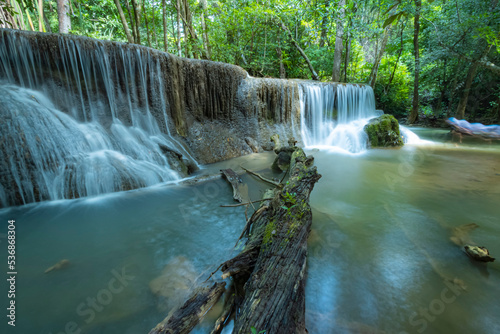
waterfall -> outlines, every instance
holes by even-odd
[[[38,201],[82,197],[148,186],[163,182],[179,179],[181,175],[174,168],[175,162],[172,156],[182,156],[185,160],[196,164],[187,151],[171,136],[166,111],[169,107],[164,91],[165,85],[161,75],[162,69],[160,60],[144,48],[140,49],[118,47],[112,50],[100,41],[85,39],[68,39],[56,36],[38,41],[35,35],[24,35],[8,30],[0,30],[0,141],[3,157],[0,161],[0,207]],[[51,41],[58,44],[50,53],[38,51],[37,46]]]
[[[301,123],[302,138],[306,146],[313,147],[336,147],[352,153],[359,153],[365,151],[367,147],[367,136],[363,129],[370,119],[381,115],[381,112],[375,109],[375,99],[372,87],[365,85],[322,83],[300,83]],[[413,138],[417,136],[406,128],[405,132]]]

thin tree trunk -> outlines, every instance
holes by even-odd
[[[325,42],[327,39],[327,34],[328,20],[328,16],[329,15],[325,14],[322,19],[321,28],[321,33],[320,38],[319,47],[324,47],[325,43]],[[326,0],[325,3],[325,10],[327,10],[330,4],[330,0]]]
[[[401,46],[399,50],[397,59],[395,63],[394,68],[392,72],[388,83],[386,87],[386,89],[390,86],[394,78],[397,67],[404,48],[403,37],[404,25],[403,25],[400,36],[401,38]]]
[[[180,57],[181,55],[181,43],[180,26],[180,12],[181,8],[180,4],[180,0],[176,0],[177,4],[177,41],[178,53]],[[187,53],[186,56],[187,57],[188,57]]]
[[[172,14],[171,20],[172,30],[172,35],[174,39],[174,43],[177,49],[177,53],[180,58],[181,56],[181,49],[179,31],[179,26],[177,23],[177,31],[174,25],[174,21],[173,12]],[[178,21],[177,22],[178,24]]]
[[[133,38],[135,43],[137,43],[137,35],[138,35],[134,18],[132,15],[132,11],[130,7],[129,2],[128,0],[125,0],[125,3],[130,21],[132,28],[132,32]]]
[[[202,34],[204,46],[205,50],[206,58],[210,60],[211,58],[211,47],[209,42],[207,24],[206,26],[205,18],[205,14],[207,10],[207,5],[206,0],[201,0],[200,2],[202,9],[201,16]]]
[[[345,56],[344,73],[344,82],[347,82],[347,74],[348,70],[350,53],[351,49],[351,41],[350,34],[348,34],[346,42],[346,52]]]
[[[142,10],[145,21],[146,29],[147,42],[149,47],[151,47],[151,43],[149,26],[148,22],[146,6],[145,7],[145,2],[146,1],[142,0]]]
[[[339,82],[341,75],[340,71],[343,43],[343,22],[345,15],[345,0],[340,0],[339,3],[340,11],[339,18],[337,21],[336,37],[335,42],[334,61],[332,73],[332,82]]]
[[[276,50],[279,61],[280,68],[279,71],[280,77],[281,79],[285,79],[286,77],[286,73],[283,61],[283,57],[282,52],[279,41],[278,42],[278,47],[276,47]]]
[[[442,109],[442,104],[448,84],[446,76],[447,62],[446,58],[444,61],[443,77],[441,83],[438,83],[441,88],[441,93],[439,98],[435,109],[434,110],[434,115],[438,117]]]
[[[152,19],[153,29],[152,29],[154,40],[155,46],[156,44],[155,48],[158,49],[157,29],[155,18],[155,11],[154,6],[151,7],[152,13]]]
[[[129,43],[134,43],[134,41],[129,29],[125,16],[120,3],[119,0],[114,0],[116,6],[122,23],[127,39]]]
[[[44,21],[43,16],[44,18],[43,9],[43,0],[38,0],[38,6],[39,24],[39,31],[44,32],[45,32]]]
[[[420,23],[419,23],[421,8],[421,0],[415,0],[416,9],[416,13],[414,19],[414,45],[415,65],[414,88],[413,100],[412,105],[412,110],[410,115],[408,119],[408,123],[411,124],[415,123],[418,119],[419,99],[419,78],[420,70],[419,47],[419,39]]]
[[[292,43],[299,52],[306,62],[310,71],[311,71],[313,81],[314,80],[319,81],[319,78],[316,71],[314,69],[309,59],[303,50],[298,44],[293,37],[289,29],[285,26],[283,22],[279,22],[279,23],[281,27],[288,35],[291,40]],[[345,0],[340,0],[343,1]]]
[[[137,35],[136,36],[136,42],[137,44],[141,44],[140,35],[140,28],[139,30],[140,24],[140,14],[141,16],[140,8],[140,4],[138,1],[134,0],[132,0],[132,4],[134,13],[135,23]]]
[[[167,32],[167,28],[166,9],[166,0],[162,0],[162,15],[163,31],[164,49],[165,52],[168,52]]]
[[[374,88],[375,86],[376,81],[380,64],[382,58],[389,38],[391,29],[391,25],[386,26],[386,27],[384,31],[384,37],[381,45],[375,58],[375,62],[373,66],[370,74],[369,85]]]
[[[475,77],[479,66],[479,62],[472,62],[470,67],[466,78],[464,90],[460,99],[459,103],[457,107],[456,116],[459,119],[465,119],[465,111],[467,104],[472,83]],[[487,55],[491,49],[492,45],[489,45],[480,57],[479,59],[481,59]]]
[[[69,1],[67,0],[57,0],[58,22],[59,20],[59,33],[65,33],[67,34],[71,28],[71,23],[69,13]]]

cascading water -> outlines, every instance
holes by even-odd
[[[303,83],[301,87],[301,119],[302,137],[306,146],[334,146],[356,154],[366,149],[367,136],[363,130],[364,125],[372,118],[380,115],[375,109],[375,101],[372,88],[367,86],[348,84],[315,84]]]
[[[362,130],[371,118],[379,116],[383,113],[376,110],[374,93],[370,86],[363,85],[327,83],[322,84],[314,83],[300,83],[301,119],[301,127],[303,143],[309,147],[335,147],[353,153],[359,153],[367,150],[367,134]],[[412,140],[418,140],[418,136],[406,128],[401,127],[406,143],[408,138]]]
[[[0,31],[0,118],[0,141],[3,157],[0,161],[0,207],[46,200],[82,197],[148,186],[180,178],[179,173],[172,168],[172,162],[166,152],[179,152],[193,162],[188,152],[171,137],[166,114],[167,100],[164,94],[162,77],[154,74],[161,72],[160,61],[142,49],[118,48],[112,52],[96,41],[86,39],[81,42],[62,38],[58,39],[60,53],[54,54],[44,54],[36,51],[29,38],[9,31]],[[152,114],[152,110],[164,117],[162,129]],[[95,43],[87,49],[84,43]]]

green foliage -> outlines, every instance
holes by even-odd
[[[287,78],[312,78],[306,62],[292,42],[297,43],[305,52],[321,80],[327,81],[331,78],[337,29],[341,15],[340,0],[295,1],[271,0],[265,2],[254,0],[226,0],[208,1],[205,9],[200,0],[188,0],[193,28],[197,38],[192,38],[184,21],[177,22],[176,1],[168,0],[164,14],[159,0],[138,0],[141,8],[138,26],[141,43],[152,47],[164,50],[163,15],[166,19],[168,52],[187,57],[205,57],[210,53],[211,59],[241,66],[255,77],[279,77],[281,64]],[[500,5],[498,1],[486,0],[437,1],[423,0],[420,15],[420,103],[424,114],[453,115],[459,100],[465,90],[464,83],[471,65],[479,59],[490,44],[493,49],[481,60],[496,64],[500,63]],[[341,62],[341,80],[354,83],[367,83],[386,30],[390,28],[390,36],[381,61],[374,90],[377,98],[377,108],[404,118],[410,109],[415,62],[413,51],[413,21],[416,11],[415,0],[373,0],[361,1],[345,0],[343,21],[343,50]],[[70,5],[71,33],[96,38],[126,42],[127,38],[115,4],[114,0],[68,0]],[[14,17],[16,25],[30,29],[58,32],[57,0],[45,0],[41,9],[35,0],[9,0],[10,6],[2,4],[2,11],[9,17]],[[495,114],[500,81],[499,76],[484,66],[479,68],[469,92],[470,100],[466,113],[469,118],[480,118]],[[131,33],[135,18],[130,1],[119,0]],[[13,24],[8,20],[0,23],[10,28]],[[203,32],[202,15],[207,26]],[[205,31],[210,47],[203,38]]]

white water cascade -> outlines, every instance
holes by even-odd
[[[367,134],[362,130],[371,118],[379,116],[383,113],[375,109],[375,97],[372,89],[369,85],[340,84],[326,83],[322,84],[314,83],[300,83],[301,121],[302,138],[306,147],[323,147],[334,148],[353,153],[364,152],[367,148]],[[413,139],[416,135],[409,130],[405,129]]]
[[[0,31],[3,35],[0,44],[0,145],[3,156],[0,160],[0,207],[39,201],[83,197],[150,186],[158,183],[181,179],[178,172],[173,167],[167,151],[191,159],[187,151],[171,137],[165,112],[167,102],[163,92],[163,80],[156,73],[161,73],[159,60],[133,49],[119,48],[115,51],[108,50],[97,41],[89,47],[85,45],[89,40],[75,41],[60,38],[58,42],[61,52],[52,55],[39,52],[32,45],[33,41],[23,36]],[[161,117],[153,117],[152,110]],[[61,61],[54,62],[55,57]]]

